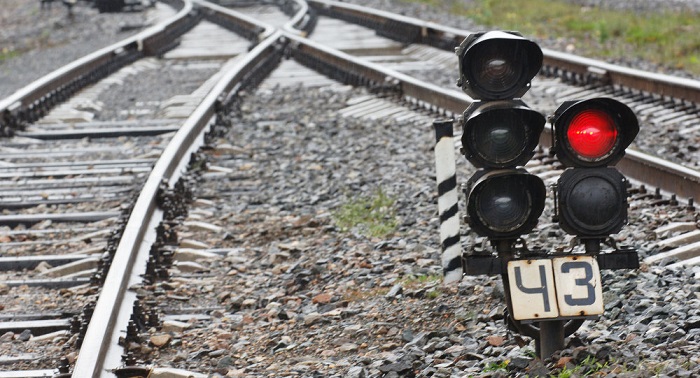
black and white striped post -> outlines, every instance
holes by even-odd
[[[460,238],[460,227],[458,205],[458,192],[456,176],[456,165],[455,148],[453,138],[453,119],[436,119],[433,123],[436,137],[435,154],[436,172],[438,195],[438,210],[440,222],[440,241],[442,253],[443,280],[445,284],[455,282],[459,282],[462,278],[463,273]]]

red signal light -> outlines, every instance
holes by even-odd
[[[618,232],[627,221],[627,199],[626,180],[622,174],[611,166],[618,162],[625,154],[625,150],[633,141],[639,130],[639,124],[635,114],[628,106],[616,100],[608,98],[594,98],[580,101],[568,101],[562,104],[550,119],[555,131],[555,151],[558,158],[567,168],[558,180],[557,189],[559,223],[563,230],[570,234],[583,238],[601,239]]]
[[[614,121],[608,113],[598,109],[587,109],[574,116],[567,130],[567,137],[570,145],[574,152],[586,159],[599,159],[609,154],[613,149],[617,140],[618,132]]]
[[[632,142],[639,131],[639,125],[635,114],[628,106],[616,100],[608,98],[595,98],[584,100],[564,102],[555,112],[550,119],[554,129],[555,139],[555,152],[560,161],[567,167],[585,167],[589,168],[611,166],[618,162],[625,154],[625,150]]]

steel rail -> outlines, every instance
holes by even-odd
[[[542,49],[544,56],[544,66],[569,72],[585,80],[589,76],[609,84],[696,103],[700,103],[700,81],[638,70],[548,49]],[[357,22],[374,29],[380,34],[395,37],[398,41],[413,43],[423,43],[435,47],[451,51],[463,41],[471,32],[441,25],[366,7],[329,0],[307,0],[313,9],[317,9],[320,13]]]
[[[141,280],[141,275],[145,269],[149,248],[143,245],[154,242],[155,227],[162,217],[163,212],[156,206],[156,195],[164,179],[171,187],[178,179],[187,163],[185,158],[203,144],[203,133],[226,94],[235,93],[250,76],[251,71],[265,65],[271,55],[281,56],[283,48],[277,45],[282,34],[267,26],[260,26],[254,19],[227,10],[218,14],[225,14],[237,23],[239,30],[247,29],[250,36],[259,41],[263,36],[268,37],[227,72],[223,76],[175,135],[155,165],[136,203],[128,221],[101,291],[71,376],[78,377],[94,377],[110,375],[104,368],[108,362],[117,367],[122,359],[117,342],[129,319],[128,310],[135,299],[135,293],[127,291],[129,286]],[[61,86],[91,70],[97,69],[112,58],[112,54],[121,52],[128,48],[152,54],[167,46],[189,17],[194,9],[191,0],[166,0],[185,4],[182,11],[168,21],[123,41],[89,55],[59,69],[26,87],[1,102],[0,116],[8,117],[25,110]],[[43,220],[47,214],[41,214]],[[34,219],[22,219],[29,222]]]
[[[133,281],[139,279],[139,269],[145,268],[149,245],[153,240],[154,225],[162,219],[162,211],[154,204],[159,186],[164,179],[172,186],[182,172],[186,163],[186,157],[203,143],[203,133],[221,100],[238,87],[243,79],[268,56],[281,53],[282,39],[290,41],[290,51],[293,57],[309,65],[331,65],[342,72],[364,78],[377,85],[383,85],[406,100],[431,109],[459,115],[473,100],[465,94],[433,85],[308,40],[291,31],[273,31],[268,27],[228,9],[224,12],[216,6],[201,0],[192,0],[209,15],[229,23],[238,22],[239,27],[247,28],[251,35],[266,35],[264,39],[230,71],[221,79],[175,135],[155,165],[134,207],[115,255],[83,342],[73,373],[74,377],[98,377],[110,374],[105,368],[107,362],[119,361],[116,341],[129,318],[119,308],[130,308],[135,295],[127,289]],[[674,181],[678,175],[688,181],[688,193],[699,193],[700,179],[695,171],[677,165],[671,174],[674,179],[659,179],[661,189],[674,184],[672,191],[679,193]],[[623,169],[635,170],[643,168],[624,168],[627,160],[639,160],[639,167],[655,167],[669,173],[668,162],[629,150],[628,157],[618,165]],[[422,27],[419,33],[424,40],[431,35],[431,30],[445,32],[442,36],[430,37],[441,41],[461,39],[466,32],[448,29],[435,24],[435,28]],[[312,3],[335,3],[321,0],[311,0]],[[402,19],[406,17],[393,16]]]
[[[438,24],[388,12],[358,5],[326,0],[307,0],[312,9],[316,9],[319,13],[342,19],[374,29],[378,34],[390,37],[406,43],[418,43],[437,44],[439,48],[450,50],[457,46],[470,33],[463,30],[443,26]]]
[[[312,16],[309,12],[309,8],[307,2],[303,0],[288,0],[297,5],[298,10],[289,22],[288,22],[282,27],[286,32],[306,37],[306,31],[302,30],[299,30],[300,26],[302,28],[307,25],[310,20]]]
[[[694,102],[700,104],[700,81],[680,78],[622,67],[595,60],[544,49],[545,63],[584,77],[588,75],[597,77],[606,76],[609,84]],[[391,28],[401,31],[402,38],[410,37],[410,43],[424,43],[440,48],[447,49],[456,47],[469,32],[386,12],[355,5],[326,0],[308,0],[311,6],[323,14],[328,14],[354,22],[359,21],[364,25],[373,28],[383,34],[391,34]],[[700,172],[633,149],[628,149],[625,157],[617,165],[621,172],[633,179],[685,198],[700,199]],[[318,55],[335,55],[334,60],[339,61],[343,60],[345,68],[364,73],[375,80],[381,81],[383,76],[398,79],[405,94],[409,93],[414,98],[426,103],[432,103],[455,114],[461,114],[472,101],[468,96],[457,96],[442,90],[435,90],[427,86],[413,84],[415,80],[404,80],[405,75],[397,74],[341,53],[329,54],[329,49],[319,49]],[[551,128],[548,127],[540,138],[540,145],[551,147]]]
[[[542,49],[544,56],[544,65],[561,69],[575,74],[582,78],[587,76],[602,77],[607,84],[632,89],[651,94],[657,94],[662,96],[691,102],[695,104],[700,104],[700,81],[691,79],[677,77],[634,69],[574,55],[555,51],[548,49]]]
[[[135,293],[127,294],[129,283],[133,280],[140,280],[138,269],[145,269],[146,261],[150,245],[154,240],[155,225],[162,220],[163,212],[156,207],[156,196],[160,185],[165,179],[171,187],[177,180],[187,164],[186,158],[203,144],[203,134],[219,103],[221,97],[231,92],[256,68],[267,58],[273,54],[281,54],[281,50],[277,45],[282,33],[275,32],[257,46],[249,53],[231,70],[227,72],[186,121],[170,142],[157,162],[137,200],[126,226],[98,300],[73,372],[73,377],[97,377],[106,375],[105,362],[111,358],[111,363],[120,362],[117,341],[121,331],[126,328],[127,316],[123,315],[124,309],[130,309],[132,304],[128,299],[135,299]]]
[[[18,90],[7,98],[0,100],[0,131],[14,121],[10,118],[19,117],[21,113],[29,111],[33,108],[41,106],[44,102],[51,101],[59,102],[50,98],[74,82],[107,65],[120,59],[129,59],[130,55],[139,53],[152,54],[158,51],[164,41],[172,38],[171,34],[183,28],[187,22],[193,8],[190,0],[168,0],[169,3],[177,3],[183,7],[176,15],[135,35],[87,55],[53,71]]]
[[[292,34],[287,33],[287,37],[292,41],[292,56],[309,65],[322,68],[318,65],[327,65],[345,73],[369,80],[368,85],[385,86],[403,97],[407,100],[432,109],[459,114],[473,101],[467,94],[453,90],[448,90],[401,73],[350,55],[340,51]]]
[[[208,20],[231,30],[249,39],[260,41],[264,40],[275,33],[276,29],[273,26],[262,23],[251,17],[216,4],[202,0],[191,0],[203,13]]]

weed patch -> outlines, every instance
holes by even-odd
[[[343,230],[347,231],[353,229],[358,230],[361,234],[372,237],[384,237],[394,232],[397,226],[395,210],[395,200],[379,189],[373,196],[356,198],[344,205],[337,211],[333,215],[335,223]]]
[[[442,6],[444,10],[473,20],[483,26],[494,29],[517,30],[527,37],[536,39],[561,38],[574,41],[571,46],[577,54],[603,59],[608,58],[638,58],[664,66],[687,70],[693,73],[700,73],[700,25],[697,13],[677,11],[649,12],[604,9],[595,7],[587,7],[560,0],[531,0],[524,6],[522,1],[514,0],[477,0],[468,4],[456,1],[446,1]],[[434,5],[434,0],[403,0],[409,2]]]

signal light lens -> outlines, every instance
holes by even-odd
[[[590,169],[567,169],[561,176],[558,183],[559,220],[563,230],[570,234],[585,237],[602,237],[619,232],[627,221],[627,202],[626,181],[623,175],[614,168],[592,168]]]
[[[567,167],[601,167],[614,164],[624,156],[625,150],[635,138],[639,130],[638,120],[630,108],[616,100],[605,98],[596,98],[587,100],[566,102],[559,107],[552,118],[556,140],[555,151],[559,160]]]
[[[572,149],[581,156],[588,159],[599,159],[609,154],[613,149],[617,140],[617,130],[614,121],[610,115],[603,111],[598,109],[590,109],[577,114],[573,117],[567,131],[567,137]]]
[[[524,75],[523,66],[518,64],[513,64],[515,59],[517,59],[513,51],[496,49],[494,44],[475,50],[483,50],[474,62],[468,67],[473,71],[469,74],[474,78],[474,85],[478,86],[491,93],[499,93],[507,91],[511,88],[517,86]]]
[[[484,224],[489,224],[494,231],[501,232],[509,232],[523,225],[527,219],[529,213],[528,209],[532,201],[527,192],[523,191],[516,191],[506,186],[500,185],[507,183],[503,180],[492,180],[482,189],[489,193],[476,202],[477,210],[476,208],[477,215]]]
[[[543,59],[542,51],[537,44],[516,34],[499,31],[493,31],[484,33],[475,33],[465,39],[457,50],[461,75],[460,80],[462,89],[474,99],[492,100],[518,98],[528,90],[530,81],[540,70]]]
[[[463,128],[462,143],[466,157],[475,167],[498,168],[512,168],[524,165],[533,155],[545,123],[545,118],[539,113],[529,108],[520,101],[498,101],[494,102],[475,102],[465,111]]]
[[[467,211],[471,228],[478,234],[493,239],[512,239],[529,232],[536,226],[539,217],[543,211],[546,192],[544,184],[540,178],[530,174],[523,170],[500,170],[498,171],[481,171],[474,176],[468,184],[469,189]]]

